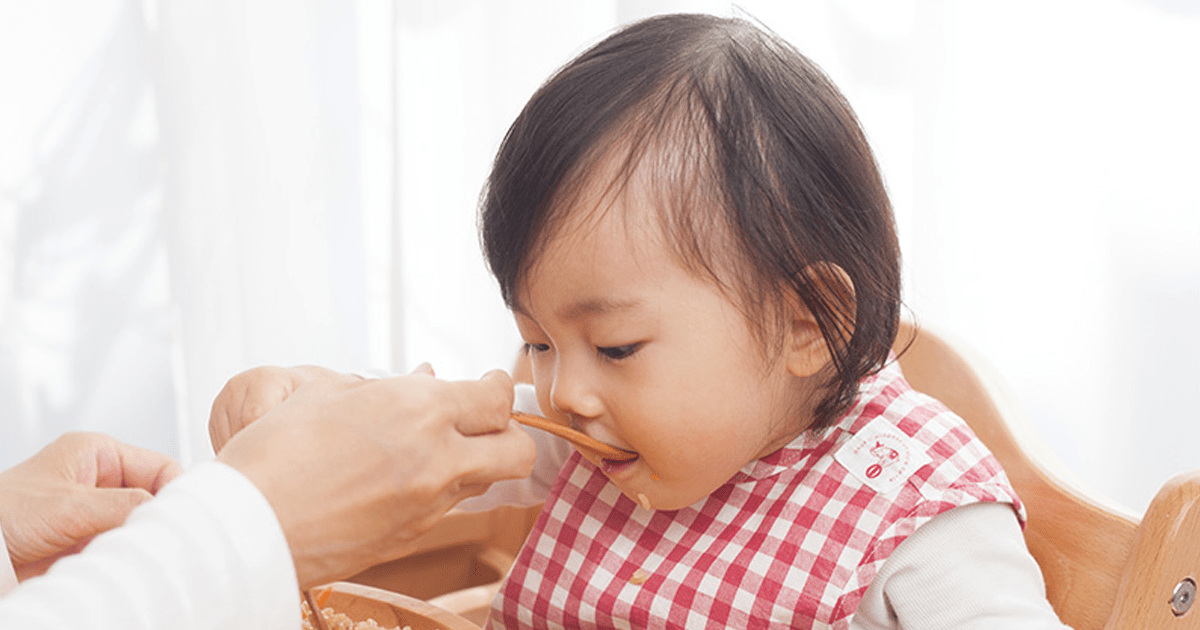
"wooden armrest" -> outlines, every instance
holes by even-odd
[[[1200,605],[1194,605],[1195,591],[1175,597],[1177,585],[1189,578],[1193,586],[1200,581],[1200,468],[1174,477],[1165,484],[1152,501],[1137,531],[1132,551],[1119,585],[1112,615],[1105,629],[1110,630],[1129,630],[1145,628],[1160,630],[1200,629]],[[1172,610],[1173,606],[1188,611],[1178,615]],[[1105,553],[1104,549],[1097,549],[1095,553]]]
[[[460,545],[487,541],[492,534],[494,516],[487,512],[459,512],[451,511],[437,521],[435,526],[416,540],[407,555],[416,555]]]
[[[430,604],[449,611],[481,625],[485,622],[492,602],[503,581],[502,577],[490,583],[456,590],[427,600]],[[515,560],[514,556],[500,549],[489,547],[479,554],[478,560],[481,564],[491,568],[499,576],[505,575]]]
[[[429,600],[461,590],[497,586],[511,565],[539,511],[539,507],[511,508],[506,507],[484,512],[451,512],[439,521],[431,530],[415,541],[408,556],[372,567],[352,577],[348,581],[388,590],[423,600]],[[460,610],[479,608],[474,603]],[[459,598],[452,601],[460,602],[466,600]]]

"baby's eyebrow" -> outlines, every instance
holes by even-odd
[[[628,300],[620,300],[604,298],[590,298],[570,304],[558,310],[557,315],[563,319],[572,320],[590,316],[603,315],[618,311],[626,311],[634,309],[642,305],[642,301],[634,299]]]

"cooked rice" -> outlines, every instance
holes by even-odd
[[[406,626],[402,629],[394,627],[387,627],[379,625],[375,620],[370,618],[365,621],[357,622],[346,615],[335,611],[331,608],[323,608],[322,613],[329,630],[411,630],[410,626]],[[307,613],[306,604],[303,608],[305,614],[302,623],[301,630],[315,630]]]

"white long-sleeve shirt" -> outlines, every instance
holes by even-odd
[[[27,580],[0,599],[0,628],[42,629],[87,628],[93,630],[227,630],[233,628],[293,630],[300,627],[299,589],[286,539],[268,502],[253,484],[233,468],[216,462],[198,465],[160,491],[155,499],[136,508],[123,526],[95,538],[82,553],[59,560],[46,575]]]

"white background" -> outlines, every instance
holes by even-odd
[[[209,403],[227,378],[251,365],[313,363],[344,369],[406,370],[427,359],[447,378],[468,378],[511,363],[519,342],[480,256],[474,227],[478,193],[502,134],[528,96],[551,72],[618,24],[665,10],[733,12],[727,3],[675,1],[399,0],[0,0],[0,467],[16,463],[66,429],[98,430],[194,462],[211,457],[205,429]],[[906,303],[920,320],[968,340],[999,368],[1054,451],[1084,482],[1138,511],[1171,474],[1200,465],[1200,386],[1200,156],[1200,8],[1183,0],[1016,0],[1011,2],[748,0],[737,9],[777,31],[825,68],[857,109],[878,156],[895,204],[905,256]]]

